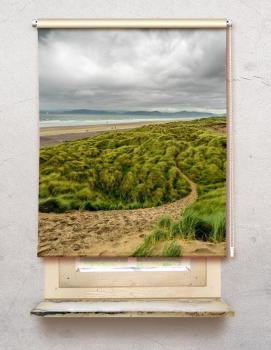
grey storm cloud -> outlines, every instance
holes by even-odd
[[[83,108],[107,110],[159,110],[163,111],[192,110],[204,110],[225,112],[226,100],[226,81],[225,76],[226,54],[226,39],[225,30],[149,30],[92,30],[39,30],[39,67],[40,89],[40,108],[46,110],[59,110]]]

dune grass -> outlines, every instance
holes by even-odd
[[[166,243],[165,244],[163,251],[163,257],[180,257],[182,254],[182,250],[180,245],[174,240],[173,241]]]
[[[179,220],[174,221],[169,217],[161,217],[155,225],[151,233],[144,237],[144,241],[134,252],[133,256],[150,256],[154,254],[156,245],[160,242],[164,242],[163,256],[181,256],[182,249],[177,240],[203,240],[215,242],[225,241],[226,223],[225,215],[226,209],[225,182],[226,178],[226,137],[224,132],[226,125],[226,118],[207,118],[199,120],[170,122],[165,124],[150,125],[125,131],[116,131],[106,132],[97,136],[77,141],[67,142],[59,145],[41,149],[40,154],[40,179],[39,206],[41,212],[53,212],[58,213],[74,210],[94,210],[131,209],[153,207],[175,201],[188,195],[191,190],[186,177],[190,178],[197,185],[199,194],[198,200],[186,209]]]
[[[157,206],[177,200],[189,194],[191,190],[188,182],[182,174],[185,174],[195,182],[207,185],[211,185],[225,180],[225,153],[226,137],[216,130],[225,127],[225,118],[207,118],[201,120],[173,122],[157,125],[151,125],[124,131],[116,131],[106,132],[100,135],[82,140],[63,143],[59,145],[41,149],[40,154],[40,179],[39,206],[41,212],[63,212],[71,210],[102,210],[143,208]]]
[[[163,256],[181,256],[176,253],[176,239],[183,240],[197,240],[208,241],[216,243],[222,242],[225,240],[226,228],[226,215],[225,211],[226,203],[225,186],[222,186],[207,192],[203,192],[195,203],[185,209],[184,213],[179,220],[175,221],[167,217],[161,217],[155,225],[153,231],[145,237],[143,242],[135,251],[133,255],[139,257],[152,255],[158,242],[164,241],[168,249],[164,249]]]
[[[204,125],[211,129],[218,130],[216,135],[204,133],[195,135],[192,143],[185,149],[177,155],[176,159],[177,165],[182,171],[187,176],[198,185],[199,196],[195,203],[187,207],[179,220],[174,221],[168,217],[161,217],[154,226],[152,232],[145,237],[143,242],[134,252],[134,256],[142,256],[142,251],[150,257],[155,251],[155,247],[159,241],[163,241],[169,244],[176,240],[199,240],[208,241],[216,243],[225,241],[226,231],[226,136],[220,132],[219,123],[213,120],[204,120]],[[159,235],[160,239],[157,239],[157,230],[161,231]]]
[[[226,226],[226,201],[225,186],[208,192],[206,194],[200,195],[198,200],[192,205],[186,209],[179,223],[181,236],[191,239],[196,239],[215,242],[221,242],[225,240]]]

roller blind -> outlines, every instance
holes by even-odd
[[[116,20],[67,19],[37,19],[31,24],[38,29],[39,53],[40,141],[39,227],[38,256],[136,257],[179,257],[226,256],[228,247],[233,256],[232,189],[232,148],[231,127],[232,119],[231,84],[231,22],[226,19]]]

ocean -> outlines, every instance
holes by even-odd
[[[100,114],[97,115],[93,114],[58,114],[40,113],[40,127],[73,126],[96,125],[116,124],[125,123],[130,123],[150,121],[165,121],[188,120],[204,118],[205,116],[186,117],[180,116],[166,116],[164,117],[152,115],[136,115],[134,116],[130,114],[128,115],[123,114],[119,115],[115,114],[111,116],[108,114],[104,115]]]

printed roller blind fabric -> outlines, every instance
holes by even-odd
[[[226,206],[227,144],[227,30],[226,25],[208,26],[137,26],[91,26],[61,25],[38,27],[39,55],[40,148],[39,189],[39,227],[38,256],[139,257],[226,256],[227,210]]]

